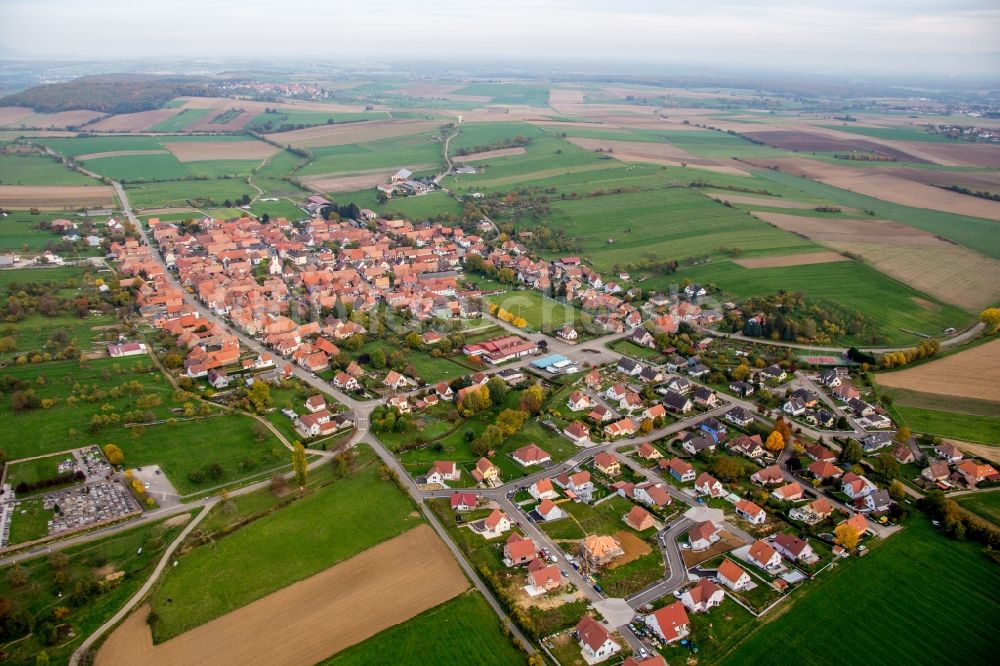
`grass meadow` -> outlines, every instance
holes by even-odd
[[[526,663],[526,656],[503,634],[500,621],[478,591],[469,591],[403,623],[387,629],[359,644],[355,645],[320,663],[320,666],[363,666],[375,663],[391,663],[401,666],[421,666],[428,663],[471,664],[506,666]]]
[[[978,543],[950,541],[933,530],[925,517],[917,516],[900,532],[873,548],[868,556],[856,562],[845,562],[808,585],[785,613],[776,613],[720,664],[768,663],[775,666],[836,664],[842,662],[842,648],[869,663],[989,663],[1000,623],[996,609],[1000,601],[1000,569],[984,555]],[[946,636],[927,625],[931,618],[939,616],[946,608],[951,618]]]
[[[159,619],[155,639],[164,640],[229,612],[290,584],[314,574],[417,525],[421,521],[409,499],[392,480],[380,481],[373,453],[365,447],[359,449],[361,468],[348,477],[310,492],[286,507],[266,514],[222,538],[196,548],[180,558],[179,566],[169,571],[153,592],[152,602]]]
[[[99,185],[100,183],[92,178],[68,168],[53,158],[46,155],[32,154],[0,154],[0,185]]]

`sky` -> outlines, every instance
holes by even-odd
[[[421,0],[391,3],[345,0],[0,0],[0,44],[30,56],[65,56],[85,58],[257,56],[402,60],[435,58],[460,62],[493,61],[589,61],[675,65],[692,64],[831,73],[913,73],[994,75],[1000,49],[1000,0],[835,0],[796,2],[785,0],[684,0]]]

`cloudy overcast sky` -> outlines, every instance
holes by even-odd
[[[347,0],[0,0],[0,44],[28,54],[110,58],[154,56],[290,56],[413,59],[443,58],[467,62],[491,59],[595,60],[675,64],[693,63],[832,72],[866,71],[1000,74],[992,71],[1000,46],[1000,0],[835,0],[799,2],[784,0],[707,1],[643,0],[423,0],[389,3]]]

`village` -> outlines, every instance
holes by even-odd
[[[370,443],[416,498],[428,502],[446,531],[521,626],[559,663],[616,661],[647,666],[712,648],[705,642],[720,614],[744,625],[766,614],[829,570],[865,554],[871,541],[890,538],[926,490],[971,492],[1000,482],[996,469],[950,445],[897,430],[855,361],[839,356],[801,356],[794,350],[718,334],[713,328],[735,304],[714,304],[699,285],[685,284],[672,294],[644,294],[625,273],[606,279],[578,257],[541,261],[519,242],[502,239],[486,219],[473,230],[382,218],[362,208],[357,219],[323,219],[318,214],[329,202],[317,196],[308,205],[317,216],[296,224],[284,219],[197,220],[197,230],[151,218],[136,238],[111,244],[110,251],[149,331],[181,352],[174,376],[206,400],[223,405],[261,383],[296,395],[273,421],[316,456],[339,444]],[[123,358],[153,353],[144,336],[107,345],[109,357]],[[5,532],[17,517],[17,489],[6,487]],[[583,315],[546,321],[550,302]],[[52,534],[88,526],[88,518],[51,525]],[[114,518],[140,506],[129,493]],[[111,483],[132,487],[130,471]],[[107,479],[116,476],[97,449]],[[103,485],[87,486],[100,499]]]

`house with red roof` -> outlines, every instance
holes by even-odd
[[[535,444],[529,444],[517,449],[512,455],[513,460],[525,467],[533,465],[538,465],[550,461],[551,458],[549,454]]]
[[[688,541],[692,551],[701,551],[706,550],[721,539],[719,535],[721,528],[709,520],[696,523],[688,530]]]
[[[462,492],[457,491],[452,494],[450,499],[451,509],[454,511],[469,511],[475,509],[478,501],[477,497],[474,493]]]
[[[721,587],[708,578],[702,578],[693,586],[684,592],[680,598],[683,605],[692,612],[707,612],[712,608],[721,605],[725,597],[725,593]]]
[[[535,510],[541,519],[546,522],[559,519],[565,516],[565,514],[555,503],[548,499],[544,499],[536,506]]]
[[[706,472],[703,472],[695,482],[695,489],[698,494],[713,497],[720,497],[726,493],[722,483]]]
[[[735,591],[741,590],[752,582],[751,578],[748,573],[737,564],[728,558],[724,558],[718,569],[717,577],[725,586]]]
[[[612,639],[610,633],[604,625],[589,616],[584,615],[575,627],[575,632],[581,648],[581,652],[588,664],[594,664],[604,661],[621,650],[621,646]]]
[[[536,559],[529,563],[528,582],[524,589],[531,598],[559,588],[562,584],[562,579],[560,571],[557,565],[544,565],[540,560]]]
[[[529,494],[537,500],[548,499],[555,499],[558,495],[557,491],[554,490],[552,480],[548,478],[543,478],[532,484],[528,489]]]
[[[512,523],[505,513],[495,508],[486,518],[476,522],[471,525],[472,529],[480,534],[487,540],[499,537],[505,532],[509,531],[512,527]]]
[[[475,467],[471,472],[474,479],[479,483],[484,483],[487,485],[492,485],[500,480],[501,475],[499,468],[486,458],[482,456],[477,462]]]
[[[503,552],[504,556],[504,564],[507,566],[515,566],[528,563],[536,558],[537,547],[531,539],[520,535],[514,532],[508,539],[505,544]]]
[[[640,532],[655,527],[655,522],[653,516],[645,509],[639,506],[634,506],[623,518],[624,522],[635,530]]]
[[[643,617],[645,624],[664,642],[668,644],[686,637],[690,632],[690,622],[683,604],[679,600]]]
[[[818,559],[810,544],[805,540],[790,534],[780,533],[774,537],[774,544],[777,551],[782,555],[790,560],[808,563],[812,563]]]
[[[753,564],[764,570],[775,569],[781,566],[781,555],[769,544],[764,540],[759,540],[750,546],[747,552],[748,561]]]
[[[457,467],[456,463],[452,461],[435,461],[426,476],[426,483],[440,485],[447,488],[446,482],[459,480],[461,475],[461,469]]]
[[[571,440],[578,444],[582,444],[589,441],[590,435],[589,427],[581,421],[574,421],[564,428],[563,433]]]
[[[763,524],[766,520],[766,512],[760,507],[749,500],[741,499],[735,505],[735,511],[737,515],[753,524]]]
[[[686,462],[676,457],[669,460],[660,460],[658,463],[661,469],[666,469],[676,479],[681,482],[688,482],[695,481],[696,472],[693,466]]]

